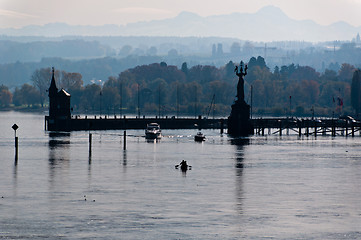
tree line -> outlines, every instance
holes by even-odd
[[[120,114],[159,115],[164,116],[181,115],[208,116],[213,114],[227,116],[230,112],[230,108],[236,96],[236,87],[238,79],[234,72],[235,66],[239,64],[231,61],[219,68],[208,65],[197,65],[189,68],[185,61],[180,68],[164,62],[138,66],[124,71],[117,76],[111,76],[105,81],[95,81],[84,86],[81,74],[55,70],[55,77],[58,88],[62,88],[71,94],[71,103],[73,114],[83,113],[88,114]],[[278,116],[282,115],[303,116],[313,114],[321,116],[327,116],[356,113],[360,111],[358,106],[361,106],[360,84],[354,83],[355,73],[359,74],[355,67],[346,63],[342,64],[338,72],[328,69],[322,74],[311,67],[291,64],[287,66],[276,67],[271,70],[266,64],[262,57],[252,57],[248,63],[248,74],[245,78],[245,101],[252,105],[253,115],[271,115]],[[42,68],[35,71],[31,77],[32,84],[23,84],[12,92],[4,85],[0,86],[0,107],[5,108],[34,108],[46,106],[48,99],[46,90],[50,87],[51,73],[51,68]],[[358,96],[360,103],[355,103]]]

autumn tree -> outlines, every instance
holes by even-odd
[[[36,88],[38,88],[40,95],[40,101],[42,108],[44,105],[45,100],[47,97],[47,91],[50,85],[51,78],[52,74],[52,70],[49,68],[41,68],[43,69],[39,69],[35,70],[31,77],[31,80]],[[56,71],[55,74],[55,79],[58,79],[59,77],[59,71]]]
[[[1,85],[0,88],[0,107],[5,107],[9,106],[12,102],[12,98],[13,96],[11,92],[9,91],[8,87],[7,87],[3,85]]]
[[[268,67],[266,66],[264,58],[263,58],[259,56],[259,57],[256,58],[254,57],[251,58],[248,64],[248,74],[246,77],[246,81],[252,84],[255,80],[263,78],[269,78],[271,74],[271,73]]]
[[[84,108],[86,110],[90,110],[95,111],[98,105],[99,108],[100,106],[100,96],[101,88],[99,85],[95,84],[91,84],[86,86],[82,95],[81,101],[82,103],[82,108]]]
[[[289,80],[294,81],[313,80],[317,81],[318,80],[320,75],[314,68],[307,66],[296,66],[295,70],[292,73],[289,77]]]
[[[13,104],[17,106],[26,105],[29,107],[32,105],[39,104],[40,102],[40,94],[38,90],[33,86],[29,84],[23,84],[20,89],[18,88],[15,89],[14,93]]]
[[[79,73],[74,73],[63,71],[61,71],[61,77],[59,81],[58,82],[58,87],[61,88],[65,89],[66,91],[70,91],[78,89],[80,89],[83,85],[82,75]]]

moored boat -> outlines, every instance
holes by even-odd
[[[205,135],[200,132],[199,132],[194,136],[194,140],[200,142],[205,141]]]
[[[149,123],[148,125],[147,123],[147,128],[145,130],[145,135],[146,139],[157,139],[161,138],[161,132],[160,125],[157,123]]]

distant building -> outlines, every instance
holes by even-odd
[[[220,43],[218,43],[217,48],[217,56],[222,57],[223,55],[223,45]]]
[[[212,47],[212,57],[216,57],[217,55],[217,49],[215,44],[213,44]]]
[[[352,43],[355,43],[356,46],[361,47],[361,39],[359,33],[358,33],[355,38],[352,39]]]

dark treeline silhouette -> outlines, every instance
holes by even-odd
[[[197,65],[189,68],[185,61],[180,68],[164,62],[138,66],[121,72],[117,77],[111,76],[105,81],[95,82],[84,86],[81,74],[62,71],[55,71],[58,87],[63,88],[71,94],[71,103],[74,114],[84,113],[89,114],[119,115],[127,113],[145,115],[195,115],[212,116],[212,114],[227,116],[236,94],[237,77],[234,72],[235,66],[239,64],[230,61],[225,65],[218,68],[214,66],[204,65]],[[335,116],[343,114],[351,114],[353,110],[360,111],[354,99],[351,105],[351,81],[353,81],[352,96],[361,96],[354,74],[359,73],[354,66],[347,64],[342,64],[338,72],[327,69],[321,74],[311,67],[307,66],[292,65],[277,67],[270,69],[262,57],[252,57],[248,63],[248,74],[245,78],[245,99],[252,107],[254,115],[271,115],[278,116],[283,115],[302,116],[314,114],[320,116]],[[35,107],[42,105],[48,100],[46,90],[49,86],[51,77],[51,68],[41,68],[33,73],[31,79],[33,85],[25,84],[11,92],[4,84],[0,88],[0,106],[4,108],[11,106]],[[211,105],[214,94],[216,104]]]

